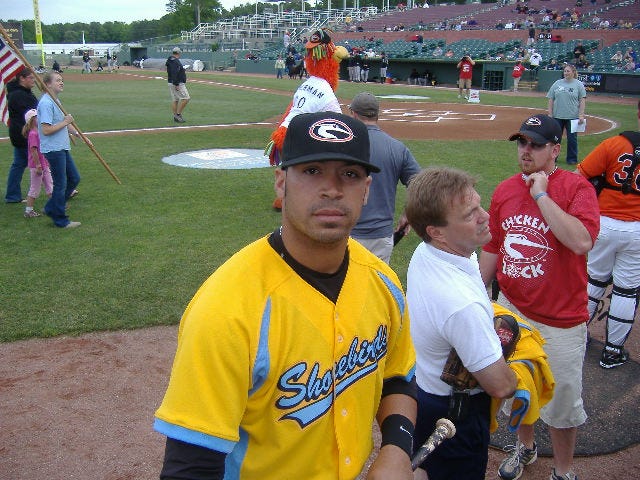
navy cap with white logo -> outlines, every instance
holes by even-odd
[[[316,113],[302,114],[293,118],[288,127],[283,146],[281,168],[285,169],[289,166],[318,161],[343,161],[363,166],[370,172],[377,172],[381,170],[369,161],[370,149],[368,132],[365,124],[349,116],[340,113],[330,112],[318,112]]]
[[[510,141],[516,140],[522,137],[534,143],[541,144],[551,143],[556,144],[561,143],[562,133],[562,129],[559,123],[553,118],[547,115],[541,114],[530,116],[521,126],[519,132],[512,134],[509,138]]]

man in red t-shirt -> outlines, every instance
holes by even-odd
[[[496,278],[501,292],[499,303],[527,319],[539,330],[546,342],[544,346],[555,380],[555,396],[540,412],[540,418],[548,425],[554,453],[552,480],[575,480],[575,474],[571,471],[577,428],[587,420],[582,401],[582,366],[585,353],[588,317],[586,255],[592,247],[599,230],[599,208],[594,189],[584,177],[558,168],[555,162],[560,152],[562,131],[558,122],[550,116],[540,114],[529,117],[509,139],[517,142],[518,160],[521,172],[500,183],[493,194],[489,211],[492,240],[484,246],[480,259],[480,267],[483,280],[488,285]],[[533,425],[520,425],[517,446],[499,467],[499,475],[503,478],[518,478],[524,466],[533,463],[537,457]]]
[[[463,94],[463,89],[467,89],[466,90],[465,98],[468,99],[470,94],[470,89],[472,81],[472,72],[475,61],[471,59],[470,55],[464,55],[457,65],[457,69],[461,72],[459,72],[459,93],[458,98],[461,98]]]
[[[527,70],[524,66],[520,60],[517,60],[513,68],[512,74],[513,82],[513,91],[517,93],[518,89],[519,82],[525,70],[526,71]]]

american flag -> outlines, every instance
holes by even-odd
[[[6,98],[6,84],[16,77],[16,76],[22,68],[24,64],[5,43],[1,37],[0,39],[0,113],[2,122],[8,125],[9,120],[8,109]]]

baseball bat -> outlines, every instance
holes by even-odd
[[[413,457],[411,462],[412,468],[415,471],[435,449],[437,447],[446,439],[453,437],[455,435],[456,431],[455,425],[449,420],[445,418],[442,418],[436,421],[436,427],[424,444],[420,447]]]

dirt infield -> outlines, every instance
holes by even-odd
[[[162,460],[164,438],[152,430],[153,415],[166,388],[176,343],[177,327],[156,327],[141,330],[90,334],[79,337],[65,337],[0,344],[0,406],[2,413],[0,417],[0,478],[10,480],[64,480],[71,479],[102,480],[156,480]],[[640,478],[640,444],[611,455],[575,458],[576,470],[582,480],[601,478],[616,480]],[[549,474],[551,458],[540,458],[536,464],[528,467],[523,480],[546,480]],[[633,360],[640,361],[640,333],[636,327],[627,343]],[[501,451],[491,450],[487,478],[494,478],[497,466],[503,455]],[[603,341],[604,322],[598,322],[591,327],[593,338]]]
[[[547,112],[538,109],[465,103],[435,104],[419,103],[388,103],[382,98],[379,122],[384,130],[391,135],[401,139],[480,140],[506,140],[510,134],[518,130],[521,123],[528,115]],[[597,117],[587,116],[587,129],[585,134],[603,133],[615,127],[614,122]]]

